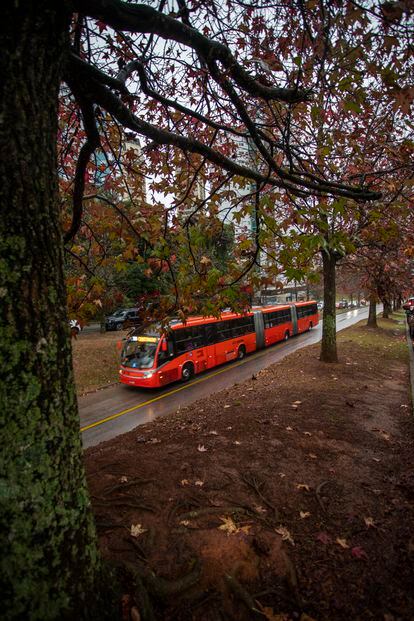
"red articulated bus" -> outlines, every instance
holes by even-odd
[[[171,322],[168,332],[161,333],[160,325],[155,325],[136,335],[130,336],[123,347],[119,374],[120,382],[132,386],[153,388],[160,387],[178,380],[188,381],[195,375],[231,360],[241,360],[247,354],[311,329],[319,323],[319,316],[316,301],[310,301],[263,307],[255,307],[244,315],[224,311],[219,318],[209,317],[189,317],[186,323],[175,321]]]

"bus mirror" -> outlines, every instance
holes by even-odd
[[[168,351],[167,341],[165,340],[163,340],[161,344],[161,351],[166,352]]]

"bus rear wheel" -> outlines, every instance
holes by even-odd
[[[192,364],[188,363],[183,366],[182,371],[182,381],[185,382],[189,381],[192,378],[194,374],[194,368]]]
[[[287,330],[285,333],[284,339],[286,342],[289,338],[289,333]]]
[[[246,349],[244,345],[241,345],[238,350],[237,354],[237,358],[238,360],[242,360],[245,356],[246,354]]]
[[[310,321],[308,330],[311,331],[313,328],[313,323],[311,322]]]

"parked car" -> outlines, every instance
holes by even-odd
[[[323,310],[324,306],[324,302],[323,301],[319,301],[318,303],[317,301],[317,306],[318,310]]]
[[[105,328],[107,331],[122,330],[126,325],[129,321],[133,325],[139,321],[140,317],[140,310],[137,308],[131,308],[127,309],[120,309],[116,311],[105,319]]]
[[[340,309],[343,309],[348,308],[348,301],[343,299],[344,300],[340,300],[337,307]]]

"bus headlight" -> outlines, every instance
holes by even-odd
[[[148,371],[150,372],[145,372],[143,375],[144,378],[150,378],[154,375],[154,371]]]

